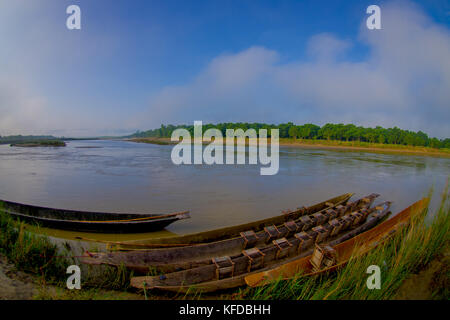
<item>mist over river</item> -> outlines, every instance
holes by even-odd
[[[128,235],[94,235],[98,238],[123,240],[143,237],[169,235],[169,232],[183,234],[247,222],[279,214],[283,210],[310,205],[347,192],[354,192],[357,198],[374,192],[380,194],[378,201],[391,200],[393,212],[397,212],[427,194],[431,187],[435,188],[432,208],[436,208],[439,196],[450,173],[450,159],[415,155],[371,153],[366,152],[316,149],[292,147],[280,147],[280,168],[278,174],[273,176],[260,176],[260,165],[173,165],[170,157],[172,146],[135,143],[125,141],[93,140],[87,141],[69,141],[64,148],[25,148],[0,145],[0,199],[50,207],[80,210],[149,213],[169,213],[175,211],[191,210],[191,218],[174,223],[165,231],[152,234]],[[51,234],[64,237],[72,237],[72,232],[45,230]]]

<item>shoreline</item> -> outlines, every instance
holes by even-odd
[[[315,140],[303,140],[299,139],[295,140],[281,137],[279,145],[285,147],[309,148],[314,149],[319,149],[360,151],[372,153],[378,153],[416,155],[450,158],[450,152],[441,151],[438,149],[429,148],[429,150],[424,147],[409,147],[407,146],[395,148],[390,145],[386,145],[386,147],[382,147],[377,144],[366,146],[342,145],[342,143],[346,143],[348,142],[334,141],[328,142],[324,140],[324,142]],[[124,139],[122,140],[138,143],[144,143],[162,145],[174,145],[178,143],[172,141],[168,138],[152,138],[132,138]],[[270,139],[268,139],[268,144],[270,144]],[[204,144],[208,144],[210,142],[204,142]]]
[[[0,299],[15,300],[118,300],[146,300],[145,296],[141,293],[124,289],[99,288],[87,288],[79,292],[75,291],[69,291],[63,286],[57,284],[45,285],[40,277],[17,269],[12,262],[7,259],[3,254],[0,254],[0,278],[2,282],[0,285]],[[447,247],[441,252],[435,255],[433,259],[422,266],[417,270],[412,271],[408,276],[395,291],[394,295],[388,300],[436,300],[445,299],[445,293],[439,292],[445,289],[447,279],[445,275],[445,270],[449,270],[449,248]],[[216,293],[206,295],[200,300],[219,299],[232,299],[234,293]],[[154,293],[148,295],[147,299],[156,300],[170,300],[174,298],[162,293]]]

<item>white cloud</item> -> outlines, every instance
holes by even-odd
[[[153,115],[150,125],[157,126],[162,122],[183,123],[199,120],[219,122],[226,121],[253,121],[276,122],[293,121],[299,123],[352,122],[368,126],[399,126],[406,129],[422,130],[441,137],[450,137],[450,35],[448,30],[433,23],[411,4],[403,2],[390,4],[382,7],[382,30],[367,30],[362,21],[359,40],[368,45],[369,53],[367,60],[356,62],[345,58],[345,54],[354,44],[346,39],[340,39],[328,33],[313,36],[309,42],[308,51],[312,61],[296,61],[285,64],[280,64],[277,52],[261,47],[253,47],[238,53],[223,55],[215,59],[192,82],[182,86],[164,88],[160,93],[151,99],[149,115]]]
[[[347,40],[338,39],[329,33],[324,33],[312,36],[308,44],[308,54],[316,60],[324,62],[332,62],[351,47],[351,42]]]
[[[46,120],[42,116],[45,112],[45,99],[36,95],[30,95],[26,86],[17,79],[11,78],[7,81],[0,79],[0,128],[24,128],[33,131],[41,125],[44,124],[36,122]],[[22,130],[18,129],[16,130],[10,129],[8,133],[13,134],[20,134]]]
[[[83,42],[83,52],[72,43],[74,38],[67,37],[64,28],[55,28],[54,23],[64,23],[64,10],[55,10],[50,5],[42,6],[19,0],[12,5],[0,3],[0,36],[3,40],[0,55],[0,134],[54,133],[60,135],[75,135],[114,134],[119,127],[122,132],[159,126],[162,123],[192,123],[195,119],[210,122],[238,121],[316,123],[335,122],[350,122],[367,126],[398,126],[406,129],[421,130],[442,137],[450,137],[450,36],[448,28],[433,23],[417,8],[408,2],[392,3],[382,6],[382,30],[367,30],[362,20],[358,40],[341,39],[330,33],[314,34],[308,41],[308,60],[281,62],[282,54],[268,48],[254,46],[236,53],[226,53],[215,58],[189,82],[183,85],[165,87],[150,98],[148,109],[143,113],[136,112],[126,115],[127,111],[107,108],[113,102],[105,92],[94,97],[83,94],[70,103],[64,104],[67,92],[40,90],[40,82],[46,83],[50,73],[71,63],[72,54],[82,60],[82,67],[91,59],[99,59],[118,46],[115,39],[94,34]],[[360,62],[350,58],[351,50],[361,44],[368,45],[368,56]],[[61,20],[36,19],[38,10],[44,16],[62,11]],[[32,28],[25,21],[32,22]]]

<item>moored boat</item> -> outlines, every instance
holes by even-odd
[[[312,214],[331,206],[345,205],[353,195],[352,193],[347,193],[308,207],[303,207],[288,211],[276,216],[239,225],[190,234],[171,237],[142,239],[119,242],[109,242],[108,247],[111,251],[118,250],[132,250],[156,248],[179,247],[210,242],[217,241],[240,236],[240,233],[249,230],[253,230],[256,232],[263,230],[267,225],[279,225],[293,219],[298,219],[300,216]]]
[[[274,240],[289,237],[293,237],[296,232],[308,232],[318,226],[357,210],[368,209],[378,195],[372,194],[356,201],[343,205],[334,205],[330,202],[330,206],[312,214],[299,217],[297,220],[290,220],[280,225],[275,225],[267,226],[261,231],[247,230],[241,233],[239,237],[201,244],[170,248],[141,250],[121,252],[99,253],[90,253],[89,256],[82,259],[82,263],[95,265],[100,264],[104,264],[112,266],[124,266],[139,273],[147,274],[149,271],[172,272],[201,266],[211,264],[211,258],[222,256],[234,256],[240,254],[244,249],[253,248],[262,248],[266,246]]]
[[[276,267],[285,263],[311,254],[311,246],[320,241],[319,237],[324,236],[326,227],[314,229],[315,235],[306,235],[306,233],[295,234],[293,238],[276,241],[264,248],[251,248],[243,251],[240,255],[233,257],[220,257],[212,258],[212,264],[157,276],[135,277],[131,279],[131,286],[141,289],[156,289],[183,293],[194,292],[210,292],[218,290],[228,289],[244,285],[246,276]],[[372,209],[355,212],[343,222],[342,227],[352,227],[350,231],[340,233],[325,240],[321,238],[325,243],[337,244],[344,241],[375,226],[381,220],[389,214],[390,203],[386,202]],[[354,224],[363,223],[355,226]],[[327,230],[331,232],[332,228]]]
[[[402,228],[408,225],[412,218],[422,213],[428,206],[429,198],[423,198],[405,209],[393,217],[385,221],[368,231],[358,235],[344,242],[334,245],[333,248],[337,257],[337,261],[333,265],[316,271],[311,261],[311,255],[294,260],[271,269],[245,276],[245,281],[249,286],[254,287],[265,285],[275,281],[291,279],[296,276],[301,272],[303,276],[310,276],[335,270],[345,265],[352,258],[360,257],[390,238]]]
[[[116,213],[93,212],[50,208],[7,201],[0,200],[0,211],[10,215],[14,218],[29,223],[36,223],[41,226],[58,229],[86,232],[107,233],[125,233],[148,232],[160,230],[172,223],[179,220],[189,218],[189,211],[179,212],[160,215],[156,214]]]

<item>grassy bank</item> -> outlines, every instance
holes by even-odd
[[[281,146],[304,147],[331,149],[354,150],[358,150],[370,152],[395,153],[413,154],[446,157],[450,157],[450,149],[442,148],[441,149],[426,147],[412,146],[393,144],[385,144],[351,141],[320,140],[285,138],[280,138],[279,142]],[[171,141],[170,138],[164,138],[151,137],[147,138],[138,138],[126,139],[129,141],[140,143],[144,143],[162,145],[171,145],[177,143]],[[247,138],[246,142],[247,146],[249,142]],[[270,137],[267,142],[270,143]],[[204,144],[209,144],[209,142],[205,142]]]
[[[325,148],[334,148],[354,150],[389,152],[394,152],[415,154],[432,155],[450,157],[450,149],[442,148],[440,149],[428,147],[413,146],[394,144],[385,144],[364,142],[352,141],[317,140],[305,139],[281,138],[280,141],[280,145],[291,146],[299,146]]]
[[[447,188],[444,192],[439,210],[435,214],[433,220],[429,225],[425,223],[426,212],[411,221],[410,227],[395,235],[391,241],[385,243],[365,256],[352,259],[347,266],[336,273],[321,275],[313,277],[304,277],[300,274],[293,280],[285,281],[281,280],[272,284],[259,288],[241,290],[239,297],[246,299],[340,299],[393,299],[403,282],[415,273],[423,269],[434,259],[448,249],[450,238],[450,197]],[[443,270],[438,274],[439,283],[433,289],[433,299],[450,299],[449,290],[445,287],[448,282],[448,265],[447,271]],[[369,290],[366,285],[368,275],[366,271],[369,265],[381,266],[381,289]]]
[[[70,261],[59,256],[57,247],[51,243],[47,238],[35,236],[25,230],[25,224],[12,219],[10,216],[2,212],[2,208],[0,206],[0,253],[6,256],[9,261],[14,264],[17,269],[40,277],[44,282],[51,283],[57,283],[63,281],[66,277],[65,271],[68,265],[70,265]]]
[[[43,299],[48,298],[75,299],[85,297],[99,296],[98,292],[102,290],[114,290],[127,291],[129,287],[129,281],[133,274],[124,268],[104,267],[101,276],[92,276],[90,272],[82,274],[82,291],[66,289],[66,281],[68,276],[66,273],[67,267],[75,263],[71,254],[68,250],[60,249],[45,236],[35,234],[28,231],[24,223],[13,219],[2,211],[1,202],[0,203],[0,254],[6,257],[9,262],[12,263],[17,271],[22,271],[35,276],[36,282],[41,285],[40,292],[37,298]],[[104,293],[105,296],[111,296],[113,292]],[[33,226],[33,230],[39,229],[39,226]],[[49,285],[53,286],[46,290]],[[55,292],[60,292],[54,296]]]
[[[39,140],[35,141],[24,141],[16,143],[11,144],[11,147],[65,147],[66,145],[67,144],[63,141],[59,140]]]
[[[434,217],[430,223],[425,222],[426,212],[414,219],[410,227],[395,235],[392,240],[381,245],[365,256],[352,259],[347,266],[337,272],[313,277],[304,277],[300,274],[293,280],[277,282],[261,288],[242,288],[230,293],[217,295],[178,296],[174,297],[145,291],[145,298],[154,299],[179,298],[198,299],[212,298],[235,299],[266,299],[270,300],[289,299],[390,299],[397,298],[399,290],[408,280],[421,281],[420,277],[410,278],[417,272],[425,269],[449,248],[450,237],[450,197],[447,187],[443,194],[439,210],[430,214]],[[50,242],[48,238],[27,232],[24,224],[1,212],[0,207],[0,251],[19,270],[35,275],[41,285],[35,299],[131,299],[144,298],[129,292],[129,281],[133,274],[124,268],[106,267],[102,276],[91,277],[83,273],[82,290],[66,290],[66,268],[73,263],[69,253],[58,252],[58,248]],[[431,299],[449,299],[449,268],[448,263],[442,269],[434,272]],[[378,265],[381,269],[381,290],[369,290],[366,285],[367,275],[366,270],[369,265]],[[416,286],[409,286],[407,290],[416,290]]]
[[[144,143],[162,145],[167,145],[176,144],[169,139],[171,138],[134,138],[132,139],[127,139],[130,141],[140,143]]]

